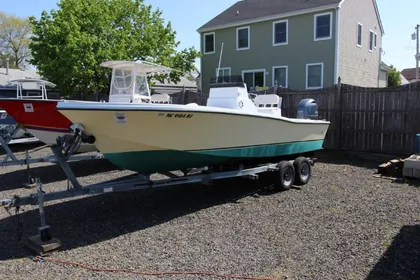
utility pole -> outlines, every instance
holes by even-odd
[[[416,82],[418,82],[419,78],[419,61],[420,57],[419,48],[419,32],[420,24],[417,24],[416,27],[416,57],[415,55],[416,61]]]

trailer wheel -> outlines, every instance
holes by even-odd
[[[276,179],[274,183],[275,188],[281,191],[285,191],[290,189],[294,183],[295,173],[295,169],[293,165],[293,164],[288,161],[281,161],[277,166],[279,170],[278,172],[279,172],[278,176],[275,176]]]
[[[304,157],[299,157],[294,160],[293,165],[295,169],[295,184],[298,185],[303,185],[307,184],[311,176],[311,167],[310,163],[308,159]]]

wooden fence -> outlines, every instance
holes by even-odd
[[[324,144],[324,149],[335,149],[353,151],[408,155],[414,153],[415,135],[420,132],[420,82],[397,87],[379,88],[364,88],[339,83],[333,87],[315,90],[300,91],[274,87],[266,91],[266,93],[275,92],[282,97],[282,115],[288,117],[296,117],[298,102],[304,98],[313,98],[318,104],[320,117],[331,122]],[[181,104],[196,103],[200,105],[206,105],[208,95],[196,91],[186,90],[181,90],[170,94],[173,104]],[[92,100],[108,100],[108,94],[97,94],[87,98],[76,93],[71,99]],[[49,92],[49,98],[58,98],[60,92]],[[16,90],[10,90],[9,94],[14,95]],[[1,93],[7,94],[4,89]]]
[[[320,117],[331,122],[324,144],[324,149],[337,149],[351,151],[409,155],[414,153],[415,135],[420,132],[420,82],[397,87],[379,88],[364,88],[339,83],[333,87],[320,90],[296,91],[278,88],[276,93],[282,97],[282,115],[289,117],[296,117],[298,102],[304,98],[313,98],[318,104]]]
[[[170,94],[172,101],[173,104],[180,104],[197,103],[197,104],[205,106],[207,102],[208,95],[195,91],[191,91],[187,90],[185,91],[181,91],[174,93]],[[160,93],[158,92],[156,91],[156,93]]]

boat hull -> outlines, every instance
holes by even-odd
[[[201,106],[196,108],[183,105],[147,105],[143,106],[135,105],[115,106],[111,104],[80,107],[74,106],[70,109],[71,105],[59,104],[58,110],[73,122],[82,124],[86,132],[94,135],[96,139],[95,146],[112,162],[122,168],[139,172],[150,173],[221,164],[232,161],[268,158],[305,153],[321,149],[330,122],[291,121],[285,118],[259,116],[235,113],[231,113],[227,110],[205,109]]]
[[[0,99],[0,106],[18,123],[24,126],[25,130],[45,144],[50,145],[56,144],[57,137],[72,133],[70,129],[71,122],[65,116],[58,112],[56,108],[58,100],[33,100],[11,99]],[[82,143],[77,151],[79,153],[84,152],[95,151],[97,150],[95,146],[91,144]]]
[[[323,140],[316,140],[312,141],[308,141],[249,147],[226,149],[220,149],[197,151],[158,150],[144,151],[137,151],[118,153],[104,153],[104,156],[110,160],[114,164],[124,169],[140,172],[149,173],[184,169],[212,165],[221,165],[230,163],[235,161],[240,162],[260,161],[263,158],[272,158],[305,153],[321,149],[323,144]]]

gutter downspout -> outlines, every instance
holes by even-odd
[[[378,70],[377,85],[378,89],[380,86],[380,79],[381,67],[381,63],[382,59],[381,61],[382,53],[382,47],[380,47],[379,50],[379,63]]]
[[[336,16],[335,35],[335,54],[334,73],[334,85],[338,83],[338,79],[339,63],[339,41],[340,15],[340,11],[341,5],[343,1],[336,7]]]

